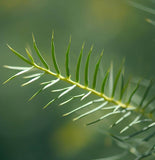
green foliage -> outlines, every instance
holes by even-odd
[[[69,78],[70,77],[69,64],[69,55],[71,43],[71,36],[69,42],[69,43],[66,54],[66,77]]]
[[[79,76],[80,66],[82,58],[83,51],[84,47],[84,42],[82,46],[82,47],[78,60],[76,71],[76,82],[79,82]]]
[[[99,71],[99,67],[103,53],[102,52],[95,66],[92,84],[91,87],[89,81],[89,68],[90,56],[94,47],[91,47],[86,60],[84,71],[84,84],[80,84],[80,69],[84,47],[84,43],[82,46],[76,67],[76,74],[75,81],[71,79],[71,74],[69,68],[69,57],[71,42],[71,38],[70,38],[68,47],[66,53],[66,59],[65,63],[66,73],[66,77],[61,74],[56,58],[54,43],[54,34],[53,32],[51,43],[51,51],[52,59],[56,73],[49,69],[49,66],[45,60],[42,56],[36,44],[35,40],[33,35],[33,45],[36,53],[42,63],[43,67],[37,64],[32,56],[28,50],[29,49],[25,49],[29,59],[25,58],[24,56],[17,52],[9,46],[8,46],[11,51],[18,57],[29,65],[31,67],[4,66],[5,68],[21,71],[14,75],[4,82],[5,83],[25,73],[31,73],[23,78],[30,79],[21,86],[28,85],[33,82],[47,75],[50,75],[52,80],[43,82],[41,83],[42,87],[28,100],[31,100],[40,93],[46,89],[51,87],[60,81],[68,82],[69,86],[68,87],[60,88],[51,91],[54,92],[61,92],[58,96],[49,101],[43,108],[45,109],[55,101],[59,101],[60,98],[65,97],[66,94],[70,94],[71,98],[60,103],[61,106],[66,104],[75,99],[81,98],[82,102],[85,98],[88,102],[85,102],[74,109],[62,115],[65,116],[75,113],[80,114],[72,120],[75,121],[83,118],[98,112],[101,112],[103,115],[96,114],[96,119],[92,121],[87,123],[87,125],[91,125],[99,122],[105,119],[109,119],[109,121],[113,124],[109,125],[110,129],[107,129],[107,133],[125,150],[125,153],[110,157],[109,159],[117,159],[123,157],[127,154],[133,154],[136,158],[138,160],[148,157],[154,156],[155,149],[154,144],[150,140],[155,137],[155,110],[153,105],[151,105],[155,99],[155,97],[151,98],[149,94],[152,84],[152,80],[144,91],[144,92],[140,102],[136,105],[133,100],[133,99],[141,85],[141,80],[136,84],[134,89],[129,92],[126,91],[132,87],[129,79],[125,84],[124,73],[124,60],[119,70],[116,74],[115,78],[113,78],[113,64],[111,63],[110,67],[105,73],[101,86],[100,91],[96,91],[97,77]],[[80,94],[74,95],[70,92],[76,88],[80,88],[82,93]],[[139,150],[139,146],[145,142],[147,146],[144,153]],[[113,122],[110,121],[115,115],[116,117]],[[87,108],[87,110],[82,113],[80,112]],[[88,100],[87,96],[93,96]],[[121,122],[123,127],[119,128]],[[98,97],[94,99],[93,95]],[[121,135],[122,133],[126,133],[126,135]],[[141,141],[140,145],[137,139]],[[52,77],[57,78],[53,80]],[[89,109],[90,106],[94,108]],[[131,130],[129,129],[134,128]]]
[[[56,61],[55,52],[54,39],[54,33],[53,31],[52,35],[51,48],[52,58],[55,69],[58,75],[59,74],[60,74],[59,68],[57,62]]]

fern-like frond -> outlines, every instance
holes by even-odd
[[[51,99],[43,108],[46,108],[50,105],[55,101],[59,101],[60,98],[65,97],[66,94],[70,95],[70,98],[60,103],[59,105],[65,105],[75,99],[79,99],[81,101],[79,106],[65,113],[63,116],[66,116],[75,113],[79,114],[72,120],[74,121],[78,120],[98,112],[103,114],[90,122],[87,123],[87,125],[91,125],[109,118],[115,117],[114,122],[110,121],[111,123],[109,133],[111,134],[115,130],[119,130],[118,133],[119,139],[126,144],[133,138],[146,133],[146,134],[141,140],[146,142],[155,137],[155,109],[153,105],[151,105],[155,99],[155,97],[151,98],[148,98],[149,92],[153,84],[151,80],[150,82],[142,95],[140,102],[136,106],[132,101],[139,90],[141,81],[138,82],[135,86],[135,88],[131,87],[130,78],[125,84],[124,75],[124,60],[114,79],[113,71],[113,65],[111,62],[109,69],[105,71],[105,75],[100,86],[100,92],[96,89],[99,67],[103,54],[103,50],[101,53],[96,65],[94,65],[94,73],[92,79],[92,84],[90,84],[89,67],[90,59],[93,47],[91,47],[86,60],[84,71],[84,84],[80,84],[80,69],[84,47],[83,43],[77,62],[75,73],[75,81],[70,77],[72,76],[69,67],[69,57],[71,45],[71,38],[70,38],[65,57],[66,58],[65,63],[66,76],[63,76],[60,69],[56,59],[54,41],[54,34],[53,32],[51,43],[51,56],[55,71],[49,69],[49,66],[46,61],[41,54],[37,46],[33,34],[33,46],[36,53],[42,65],[40,66],[35,60],[30,53],[27,48],[26,51],[28,59],[13,49],[8,45],[9,49],[19,58],[31,67],[23,66],[9,66],[5,65],[4,67],[10,69],[20,71],[4,82],[5,83],[17,77],[26,73],[29,73],[29,75],[23,77],[29,80],[21,85],[24,86],[28,85],[47,75],[51,76],[51,81],[43,81],[41,84],[41,88],[35,93],[32,96],[29,100],[31,100],[39,94],[48,88],[53,86],[60,81],[68,82],[69,86],[52,90],[52,92],[57,92],[60,94],[56,97]],[[145,157],[148,155],[153,155],[154,151],[154,147],[150,148],[144,154],[140,153],[136,147],[137,152],[133,153],[138,159]],[[82,93],[78,93],[73,96],[71,92],[77,88],[80,88]],[[121,135],[127,132],[129,129],[131,134]],[[114,138],[118,140],[118,136],[111,136]],[[119,128],[121,122],[123,127]],[[87,96],[92,96],[88,100]],[[84,98],[86,100],[83,102]],[[133,128],[131,133],[131,128]]]

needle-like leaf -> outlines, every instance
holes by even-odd
[[[23,74],[31,70],[33,67],[28,68],[30,69],[23,70],[14,75],[4,82],[2,83],[4,84],[17,77],[18,76]]]
[[[51,47],[52,58],[55,69],[58,75],[59,73],[60,75],[60,71],[56,60],[55,52],[54,39],[54,31],[52,34]]]
[[[143,133],[143,132],[148,130],[152,128],[153,127],[155,127],[155,122],[154,122],[149,125],[145,127],[139,131],[134,133],[129,136],[128,136],[125,138],[124,139],[126,140],[131,138],[139,134]]]
[[[72,86],[67,89],[65,89],[67,90],[63,92],[57,97],[59,98],[66,94],[72,90],[77,86],[75,85]]]
[[[109,96],[112,96],[113,86],[113,62],[111,62],[110,70],[109,81]]]
[[[103,80],[101,89],[101,93],[104,93],[106,83],[110,72],[110,69],[107,70],[109,71],[107,71]]]
[[[37,74],[33,74],[28,76],[22,77],[26,79],[27,79],[40,76],[44,73],[35,73]]]
[[[36,52],[40,60],[47,70],[48,69],[49,69],[48,65],[42,56],[38,48],[37,47],[34,36],[32,33],[33,43],[33,45]]]
[[[27,63],[31,65],[33,64],[22,55],[16,51],[8,45],[7,45],[10,50],[18,57]]]
[[[116,89],[118,82],[119,79],[122,71],[124,62],[123,63],[121,67],[116,76],[113,87],[112,96],[113,97],[114,97],[116,90]]]
[[[122,111],[117,111],[115,112],[111,112],[103,116],[98,119],[87,124],[87,125],[91,125],[96,123],[102,120],[107,117],[115,114],[122,113]]]
[[[112,125],[110,126],[112,127],[116,126],[118,124],[126,118],[131,115],[131,111],[130,111],[125,114]]]
[[[155,96],[151,98],[143,107],[143,109],[146,109],[154,100],[155,102]]]
[[[4,67],[9,69],[16,70],[22,70],[20,71],[24,70],[27,70],[31,68],[32,67],[24,67],[16,66],[12,66],[4,65]]]
[[[83,96],[85,94],[82,94],[74,96],[67,100],[59,104],[61,106],[71,101],[72,100]]]
[[[143,160],[144,158],[147,159],[145,158],[149,159],[146,157],[151,157],[149,156],[154,155],[155,149],[155,145],[154,145],[150,148],[148,148],[150,149],[146,152],[142,154],[138,155],[139,156],[135,159],[138,160]],[[150,160],[151,160],[151,159],[150,158]]]
[[[133,96],[138,89],[140,84],[140,81],[139,81],[136,86],[132,93],[131,94],[128,100],[127,105],[129,105]]]
[[[124,77],[123,76],[125,75],[122,75],[122,80],[121,91],[119,100],[121,101],[125,92],[129,85],[130,81],[130,80],[129,78],[125,85],[124,84]]]
[[[40,93],[42,92],[42,89],[39,90],[32,95],[29,99],[28,101],[30,101]]]
[[[76,82],[79,82],[79,74],[81,62],[83,51],[84,47],[84,43],[83,43],[80,54],[78,60],[76,70]]]
[[[124,84],[124,70],[123,70],[121,75],[121,79],[120,92],[120,96],[119,100],[121,100],[123,96],[123,92]]]
[[[66,68],[66,77],[69,78],[70,77],[69,64],[69,55],[71,43],[71,36],[69,42],[69,43],[66,53],[66,64],[65,62]]]
[[[44,109],[46,109],[50,104],[56,100],[57,99],[53,99],[47,103],[43,108]]]
[[[141,116],[137,116],[129,125],[124,127],[120,132],[121,133],[125,132],[125,131],[135,124],[136,124],[138,120],[139,120]]]
[[[89,66],[90,56],[92,52],[93,46],[91,46],[91,48],[88,54],[85,66],[85,85],[87,88],[88,84],[88,70]]]
[[[102,110],[109,110],[114,109],[118,106],[115,105],[114,106],[110,106],[102,108]]]
[[[65,114],[62,115],[65,116],[66,116],[71,114],[75,112],[88,106],[92,104],[98,102],[100,102],[104,99],[100,100],[102,99],[98,99],[91,101],[79,107],[78,107],[75,109]]]
[[[50,91],[53,92],[59,92],[69,89],[71,87],[65,87],[63,88],[57,89]]]
[[[43,91],[44,90],[48,88],[57,83],[60,79],[58,77],[58,79],[50,81],[50,83],[49,83],[43,87]]]
[[[38,76],[34,78],[23,84],[20,86],[25,86],[39,79],[41,76]]]
[[[63,116],[66,116],[71,114],[77,111],[86,107],[87,106],[91,105],[93,102],[91,101],[87,103],[71,111],[67,113],[63,114]]]
[[[31,62],[34,63],[34,60],[32,56],[27,48],[25,48],[27,54]]]
[[[32,95],[32,97],[28,100],[30,101],[31,100],[44,90],[50,87],[59,81],[61,79],[57,79],[55,80],[54,80],[42,83],[43,84],[47,84],[45,86]]]
[[[121,108],[120,104],[119,106],[118,104],[113,111],[113,112],[117,112],[116,111],[120,109],[118,108]]]
[[[102,51],[99,59],[96,65],[94,74],[93,79],[92,89],[95,89],[96,85],[97,74],[99,69],[100,62],[103,55],[103,51]]]
[[[151,80],[147,88],[146,89],[146,90],[140,102],[139,107],[142,107],[143,103],[146,98],[148,94],[150,89],[151,89],[152,85],[152,81]]]
[[[96,107],[93,109],[89,111],[84,113],[85,114],[82,114],[79,116],[73,119],[73,121],[75,121],[84,117],[90,114],[99,110],[104,107],[104,106],[108,104],[108,102],[104,102],[104,103],[100,105],[97,107]]]
[[[91,91],[90,91],[84,95],[81,99],[81,102],[83,100],[91,94]]]
[[[148,141],[155,136],[155,131],[148,136],[143,139],[143,141]]]

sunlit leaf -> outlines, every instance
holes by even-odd
[[[31,67],[24,67],[16,66],[12,66],[4,65],[4,67],[9,69],[16,70],[27,70],[33,68]]]
[[[84,96],[84,94],[82,94],[74,96],[67,100],[59,104],[60,106],[65,104],[69,102],[74,99]]]
[[[77,86],[75,85],[72,86],[67,89],[65,89],[67,90],[63,92],[57,97],[59,98],[66,94],[72,90]]]
[[[24,83],[20,86],[25,86],[39,79],[41,76],[38,76],[34,78],[25,83]]]
[[[48,84],[43,87],[43,91],[44,90],[48,88],[57,83],[60,79],[58,77],[58,79],[50,81]]]
[[[88,115],[99,110],[104,107],[104,106],[108,104],[108,102],[104,102],[104,103],[100,105],[97,107],[96,107],[93,109],[89,111],[84,113],[85,114],[82,114],[79,116],[73,119],[73,121],[75,121]]]
[[[94,103],[99,102],[102,100],[100,99],[101,100],[97,99],[92,101],[91,101],[79,107],[78,107],[75,109],[67,113],[63,114],[63,116],[65,116],[69,115],[73,113],[86,107]]]
[[[26,79],[27,79],[40,76],[44,73],[35,73],[37,74],[33,74],[28,76],[22,77]]]
[[[2,83],[4,84],[17,77],[18,76],[23,74],[31,70],[33,67],[30,67],[30,68],[23,70],[14,75],[4,82]]]
[[[81,99],[81,102],[83,100],[91,94],[91,91],[88,92],[88,93],[84,95]]]
[[[98,119],[87,124],[87,125],[91,125],[96,123],[104,119],[105,118],[110,116],[113,115],[124,112],[122,111],[117,111],[115,112],[111,112],[103,116]]]

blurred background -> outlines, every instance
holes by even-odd
[[[137,78],[141,77],[148,79],[155,79],[155,28],[154,24],[155,16],[154,10],[147,10],[143,6],[150,8],[155,8],[155,1],[135,0],[134,2],[144,5],[135,7],[125,0],[77,0],[79,1],[68,0],[0,0],[0,85],[0,159],[5,160],[47,160],[51,159],[56,160],[87,160],[100,158],[108,156],[112,153],[121,153],[119,149],[116,145],[110,138],[105,136],[95,127],[85,127],[83,122],[72,123],[72,117],[62,117],[62,114],[66,112],[66,106],[59,107],[57,102],[51,105],[48,109],[44,110],[42,108],[50,99],[51,93],[46,92],[40,95],[30,102],[27,101],[39,86],[37,82],[21,89],[20,85],[24,81],[19,78],[15,79],[4,86],[2,84],[13,72],[5,69],[2,65],[14,65],[19,66],[24,64],[10,52],[6,45],[8,44],[21,53],[25,54],[24,48],[28,46],[32,48],[32,32],[33,32],[40,50],[49,63],[51,62],[50,58],[50,42],[53,29],[55,33],[55,43],[57,58],[61,69],[63,70],[65,53],[70,35],[72,36],[71,55],[70,67],[74,70],[76,61],[83,42],[85,42],[84,59],[93,43],[94,47],[92,58],[92,64],[98,57],[103,48],[104,50],[104,57],[102,63],[108,67],[112,59],[114,66],[118,67],[125,56],[126,77],[131,76]],[[105,71],[102,65],[101,65],[99,74],[102,76]],[[69,104],[68,109],[73,106],[77,106],[78,102]]]

